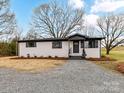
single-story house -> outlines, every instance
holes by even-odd
[[[69,36],[66,38],[49,38],[33,40],[22,40],[18,41],[18,56],[21,57],[21,56],[26,57],[28,56],[33,57],[35,56],[40,57],[50,57],[48,56],[55,57],[62,57],[69,58],[67,57],[77,56],[89,58],[91,57],[94,58],[100,58],[101,56],[101,40],[104,38],[100,37],[91,37],[80,34],[74,34],[70,36]]]

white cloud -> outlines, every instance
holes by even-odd
[[[85,15],[85,25],[90,26],[96,26],[98,18],[99,18],[99,16],[94,14],[89,14],[91,15]]]
[[[124,0],[96,0],[94,4],[91,8],[91,12],[93,13],[104,12],[113,12],[120,8],[124,7]]]
[[[80,9],[84,7],[84,1],[82,0],[68,0],[69,5],[74,8],[76,9]]]

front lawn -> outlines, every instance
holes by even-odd
[[[21,71],[28,71],[32,72],[39,71],[48,70],[46,69],[54,68],[58,66],[62,65],[67,61],[63,60],[59,60],[45,59],[10,59],[13,57],[0,57],[0,67],[3,68],[10,68],[15,69]]]

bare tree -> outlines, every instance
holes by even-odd
[[[30,39],[28,40],[35,39],[40,39],[45,37],[40,36],[42,35],[37,32],[38,31],[33,30],[33,28],[28,31],[25,39]]]
[[[98,31],[100,31],[103,37],[105,37],[105,39],[104,39],[102,45],[103,43],[103,45],[106,49],[106,54],[108,55],[112,49],[119,45],[120,44],[124,42],[124,16],[122,15],[117,16],[113,15],[109,16],[107,16],[98,20]]]
[[[33,27],[33,30],[36,32],[42,36],[40,37],[47,37],[56,38],[61,37],[63,38],[67,36],[73,32],[81,29],[80,28],[80,27],[83,22],[83,13],[82,9],[80,10],[73,9],[66,7],[64,7],[60,5],[55,2],[53,2],[49,4],[43,4],[36,8],[34,12],[34,14],[32,18],[32,23],[31,23]]]
[[[87,25],[83,26],[82,30],[83,29],[82,33],[85,35],[93,37],[94,36],[96,36],[96,32],[97,32],[95,27],[91,25]]]
[[[1,39],[7,39],[9,36],[10,35],[12,34],[16,26],[16,22],[14,13],[11,13],[9,7],[10,7],[9,4],[9,0],[0,0],[0,35]]]

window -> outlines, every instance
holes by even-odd
[[[62,42],[60,41],[56,41],[52,42],[52,48],[62,48]]]
[[[81,48],[84,48],[84,43],[86,42],[82,41],[81,42]]]
[[[98,48],[98,40],[92,40],[90,41],[89,42],[89,48]]]
[[[89,47],[89,43],[90,42],[86,41],[84,43],[85,48],[88,48]]]
[[[95,40],[95,48],[98,48],[98,40]]]
[[[36,47],[36,42],[26,42],[26,47]]]
[[[89,41],[89,48],[93,48],[94,44],[94,42],[93,41]]]

